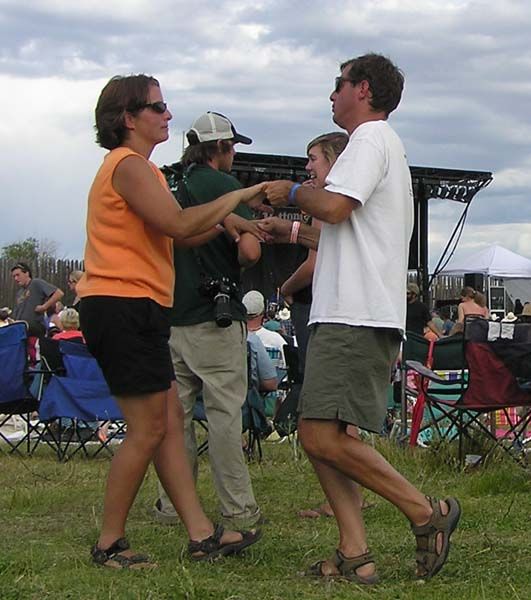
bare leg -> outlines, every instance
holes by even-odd
[[[432,512],[431,507],[425,496],[402,476],[372,447],[346,433],[342,424],[336,421],[301,419],[298,430],[302,445],[312,461],[317,460],[338,471],[347,478],[353,480],[388,500],[403,512],[410,521],[416,525],[424,524],[430,519]]]
[[[335,516],[334,511],[329,501],[325,501],[316,508],[299,511],[299,516],[306,518],[317,518],[322,515],[329,517]],[[360,509],[369,508],[371,504],[366,503],[361,492],[358,485],[355,481],[349,480],[350,485],[352,489],[352,495],[355,501],[359,503]],[[348,424],[346,427],[346,433],[351,436],[355,437],[359,439],[359,431],[356,426]],[[324,488],[323,483],[320,479],[323,490]],[[315,464],[314,467],[317,471]],[[349,556],[351,555],[347,554],[345,555]]]
[[[368,549],[365,529],[361,512],[361,497],[357,487],[352,486],[352,481],[334,468],[329,466],[324,463],[310,457],[313,466],[332,509],[337,522],[340,536],[338,548],[346,557],[355,557],[366,553]],[[367,564],[356,570],[357,574],[366,577],[374,574],[375,570],[374,564]],[[328,560],[322,568],[323,574],[338,574],[338,569]]]
[[[148,466],[152,459],[157,463],[161,479],[167,486],[173,501],[186,526],[191,539],[200,540],[210,536],[214,530],[212,522],[205,515],[198,501],[190,466],[184,446],[182,407],[177,408],[176,388],[174,383],[171,390],[152,394],[116,398],[127,424],[127,436],[113,458],[107,481],[104,503],[104,512],[102,529],[98,543],[99,548],[106,549],[119,538],[124,537],[126,520],[131,506],[145,475]],[[241,540],[241,534],[227,530],[222,537],[222,544]],[[132,554],[132,551],[126,551],[123,555]]]
[[[125,524],[129,511],[157,447],[165,435],[166,421],[165,411],[167,391],[137,396],[118,397],[117,401],[127,424],[127,433],[125,439],[116,452],[112,460],[108,476],[104,500],[103,524],[98,543],[99,548],[106,549],[119,538],[125,536]]]

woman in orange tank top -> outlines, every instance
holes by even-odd
[[[168,139],[168,124],[172,117],[165,103],[157,79],[143,75],[112,78],[102,91],[95,112],[98,144],[110,150],[95,178],[89,195],[85,273],[77,287],[81,302],[80,313],[82,330],[89,348],[97,360],[127,423],[127,436],[113,457],[106,485],[102,531],[91,553],[95,564],[117,568],[138,568],[154,566],[148,557],[131,551],[125,536],[126,518],[150,463],[154,464],[159,478],[182,520],[190,540],[188,551],[193,560],[202,560],[239,552],[259,539],[260,531],[235,532],[214,525],[205,514],[199,502],[184,443],[183,410],[179,402],[168,345],[169,331],[167,308],[172,306],[174,281],[172,243],[190,246],[199,245],[219,234],[219,225],[222,221],[235,235],[254,226],[226,218],[241,201],[256,207],[261,205],[261,185],[229,193],[212,202],[183,210],[170,192],[163,176],[149,158],[156,145]]]

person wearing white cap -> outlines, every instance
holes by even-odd
[[[266,329],[263,324],[265,309],[265,300],[263,295],[257,290],[251,290],[245,294],[242,301],[247,311],[247,325],[248,331],[256,334],[262,342],[273,362],[274,366],[280,369],[286,369],[286,364],[283,348],[287,341],[277,332]]]
[[[251,527],[262,519],[256,500],[241,445],[241,408],[247,395],[247,339],[245,310],[241,302],[240,275],[242,267],[252,266],[261,256],[260,241],[250,233],[242,233],[237,242],[221,231],[203,245],[195,248],[176,248],[174,252],[175,276],[174,303],[170,313],[171,330],[170,347],[179,395],[184,408],[185,443],[194,471],[197,476],[197,449],[192,420],[196,398],[201,391],[208,423],[208,439],[209,457],[223,525],[239,529]],[[193,207],[210,203],[223,194],[241,188],[239,181],[230,174],[235,153],[235,143],[250,144],[253,140],[238,133],[229,119],[219,113],[207,112],[196,119],[187,133],[188,145],[181,160],[185,175],[176,192],[182,207]],[[170,524],[178,521],[175,510],[159,484],[159,496],[154,505],[154,515],[159,522]],[[251,224],[252,212],[241,204],[230,217]],[[220,307],[229,314],[219,313]]]

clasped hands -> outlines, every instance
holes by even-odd
[[[262,212],[271,214],[273,211],[273,207],[279,207],[287,205],[289,193],[294,183],[286,180],[279,180],[277,181],[264,182],[246,189],[247,195],[245,202],[249,207]],[[292,224],[293,222],[276,217],[270,216],[259,220],[252,221],[238,220],[237,228],[239,233],[251,233],[261,241],[268,243],[289,243]],[[223,224],[227,227],[227,218]],[[268,204],[263,204],[267,200]]]

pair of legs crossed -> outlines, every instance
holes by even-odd
[[[344,557],[356,557],[367,553],[367,540],[361,512],[361,502],[358,490],[351,485],[353,481],[388,500],[401,510],[415,527],[429,523],[433,513],[432,505],[426,497],[392,467],[376,450],[347,431],[347,423],[355,424],[371,431],[379,431],[386,412],[386,394],[390,379],[391,368],[399,350],[399,339],[396,330],[382,328],[356,327],[340,324],[317,324],[312,330],[307,354],[305,378],[299,404],[301,417],[298,428],[300,440],[314,468],[335,515],[339,529],[339,549]],[[374,570],[374,564],[366,564],[355,571],[360,576],[370,576]],[[437,533],[435,554],[441,554],[443,541],[447,552],[447,540]],[[439,508],[442,515],[446,514],[450,508],[442,501]],[[338,570],[333,564],[326,563],[322,568],[330,568],[332,574]]]
[[[184,446],[183,411],[177,396],[176,385],[173,381],[170,390],[136,396],[116,397],[127,424],[127,436],[116,452],[112,460],[105,493],[103,523],[97,546],[104,550],[124,536],[127,516],[151,461],[153,462],[160,480],[183,522],[191,540],[201,540],[210,536],[214,531],[213,525],[204,512],[199,502],[191,469]],[[226,530],[220,542],[227,543],[240,541],[241,533]],[[130,550],[123,555],[132,554]]]

